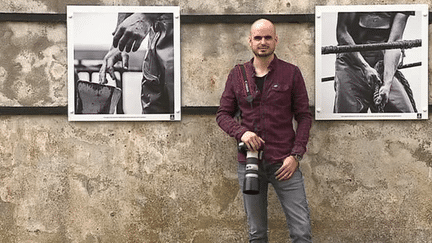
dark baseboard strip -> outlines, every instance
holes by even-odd
[[[217,111],[218,107],[219,106],[185,106],[187,107],[182,107],[182,114],[189,115],[215,115]]]
[[[67,115],[68,110],[68,106],[59,106],[53,107],[55,106],[37,107],[25,107],[15,106],[13,107],[0,107],[0,115]],[[215,115],[218,108],[217,106],[188,106],[181,108],[182,114],[187,115]]]
[[[183,14],[180,18],[181,24],[218,24],[223,23],[227,24],[238,23],[251,23],[260,18],[266,18],[276,23],[315,23],[315,14],[199,14],[195,15],[191,14]],[[64,22],[65,24],[67,18],[66,13],[5,13],[0,13],[0,21],[32,22]],[[432,16],[430,11],[429,16],[429,24],[432,24]]]
[[[251,23],[260,18],[266,18],[276,23],[301,23],[305,22],[314,23],[314,14],[213,14],[187,15],[187,14],[180,17],[181,24],[218,24],[223,23],[227,24],[240,23]],[[52,13],[54,14],[46,13],[0,13],[0,21],[30,22],[66,22],[67,17],[65,13]]]
[[[227,24],[242,23],[246,23],[250,24],[257,20],[261,18],[265,18],[270,20],[275,23],[314,23],[315,19],[314,14],[227,14],[223,15],[181,15],[180,20],[182,24]]]
[[[52,106],[44,107],[21,107],[15,106],[17,107],[0,107],[0,116],[3,115],[67,115],[68,110],[68,106],[62,106],[50,107]],[[218,111],[218,106],[182,106],[181,111],[182,115],[216,115],[217,109]],[[311,105],[310,109],[313,114],[315,111],[315,107]],[[432,105],[428,105],[429,112],[432,112]]]
[[[66,21],[66,14],[62,14],[38,13],[0,13],[0,21],[24,22],[59,22],[65,23]]]
[[[59,106],[53,107],[55,106],[43,107],[20,107],[16,106],[18,107],[0,107],[0,115],[67,115],[67,106]]]

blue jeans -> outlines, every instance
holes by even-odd
[[[260,165],[259,171],[260,189],[260,193],[256,195],[243,194],[244,204],[246,214],[249,226],[249,236],[250,242],[259,243],[268,243],[268,238],[267,233],[268,229],[267,204],[268,184],[271,183],[275,190],[281,204],[286,217],[291,239],[293,243],[302,242],[312,242],[311,235],[311,229],[308,204],[306,196],[302,172],[298,168],[289,180],[283,181],[278,181],[275,177],[275,172],[281,167],[281,163],[271,165],[263,161]],[[243,190],[243,183],[245,172],[245,164],[239,164],[238,169],[238,175],[240,187]],[[279,238],[277,242],[282,242]]]

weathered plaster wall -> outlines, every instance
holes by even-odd
[[[194,242],[247,242],[245,217],[237,181],[235,155],[235,142],[218,128],[212,115],[205,116],[193,115],[183,116],[182,122],[68,122],[66,116],[0,116],[0,242]],[[431,121],[315,121],[312,128],[309,151],[301,165],[305,178],[310,207],[315,242],[432,242],[432,151],[430,137],[432,133]],[[59,106],[67,104],[66,73],[66,28],[64,24],[18,23],[0,23],[0,104],[10,106]],[[250,59],[250,52],[246,43],[249,26],[238,24],[216,25],[182,25],[182,72],[183,106],[216,106],[222,91],[227,73],[234,64]],[[431,3],[429,1],[295,1],[291,0],[251,1],[86,1],[85,4],[110,5],[179,5],[183,14],[270,13],[313,13],[316,5],[349,4]],[[281,41],[277,51],[280,57],[300,66],[307,83],[311,105],[314,105],[314,24],[280,24],[278,28]],[[84,4],[80,1],[42,1],[0,0],[0,12],[65,12],[67,4]],[[284,242],[288,235],[281,209],[275,194],[270,191],[270,242]]]

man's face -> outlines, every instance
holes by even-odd
[[[260,23],[256,25],[251,28],[251,33],[249,39],[249,43],[254,54],[258,57],[266,57],[270,56],[274,53],[278,39],[277,35],[275,34],[275,30],[273,25],[269,23],[265,22],[264,23]]]

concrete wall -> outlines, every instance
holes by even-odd
[[[236,176],[235,142],[218,128],[213,115],[184,115],[181,122],[68,122],[66,116],[0,116],[0,242],[96,242],[247,242],[246,222]],[[432,174],[431,121],[314,121],[307,153],[301,165],[306,182],[315,242],[432,242]],[[66,28],[64,24],[20,23],[1,22],[0,27],[0,103],[9,106],[59,106],[67,104]],[[251,56],[246,41],[249,26],[241,24],[182,25],[182,81],[184,106],[217,106],[229,70],[236,63],[248,60]],[[180,5],[182,14],[273,13],[312,14],[316,5],[353,4],[431,3],[429,1],[299,1],[285,0],[255,1],[167,1],[85,1],[86,4],[109,5]],[[277,50],[278,56],[300,66],[307,83],[311,105],[314,105],[314,24],[279,24],[278,28],[281,42]],[[64,13],[67,4],[82,4],[82,1],[0,0],[0,12],[47,12]],[[288,235],[280,206],[274,192],[270,190],[270,242],[284,242]]]

